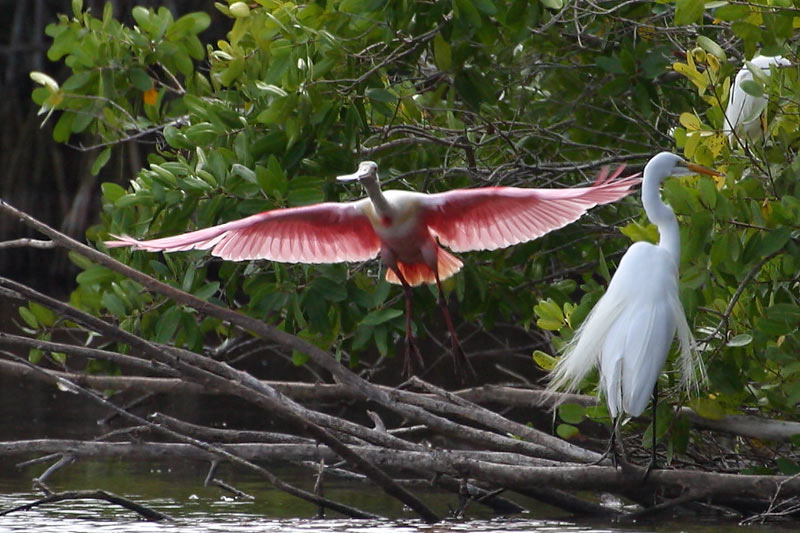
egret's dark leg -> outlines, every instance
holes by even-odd
[[[409,377],[414,374],[414,364],[412,360],[412,353],[420,369],[424,368],[424,362],[412,333],[411,323],[412,309],[412,288],[398,269],[392,269],[400,281],[404,291],[406,308],[406,333],[404,357],[403,375]]]
[[[605,450],[598,460],[594,461],[591,465],[599,465],[610,456],[613,465],[616,469],[618,461],[617,441],[618,431],[618,426],[620,418],[619,416],[617,417],[612,417],[612,426],[611,435],[609,439],[608,444]]]
[[[657,415],[658,393],[658,383],[656,382],[653,392],[652,423],[652,440],[651,457],[649,462],[642,482],[645,483],[651,471],[658,468],[657,463],[656,444],[657,446],[657,436],[656,432],[657,428]]]
[[[468,378],[476,378],[476,374],[472,366],[461,347],[451,318],[438,273],[434,268],[435,277],[438,290],[438,300],[451,338],[452,352],[456,373],[462,383],[466,382]]]

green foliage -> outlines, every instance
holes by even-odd
[[[204,46],[199,39],[211,18],[198,12],[175,19],[166,9],[133,9],[134,27],[122,25],[107,8],[100,19],[80,9],[48,27],[51,61],[63,61],[74,73],[62,83],[36,72],[34,99],[55,122],[52,134],[60,141],[87,134],[105,145],[92,170],[99,173],[118,142],[147,131],[159,132],[163,140],[130,185],[104,184],[102,221],[87,234],[97,244],[113,233],[147,239],[210,226],[265,210],[362,196],[360,190],[335,183],[333,175],[352,171],[361,158],[378,160],[387,186],[432,191],[496,184],[560,187],[587,181],[605,159],[676,149],[692,161],[722,170],[725,178],[691,177],[666,183],[663,193],[680,218],[683,247],[681,296],[703,351],[710,378],[697,409],[714,414],[757,408],[791,416],[800,398],[798,268],[797,222],[800,218],[797,102],[800,84],[795,67],[756,77],[744,90],[768,97],[764,141],[732,148],[722,132],[729,88],[743,61],[756,53],[793,55],[794,11],[777,6],[690,2],[623,3],[602,13],[561,9],[563,2],[464,0],[410,4],[369,0],[304,3],[264,0],[215,4],[231,25],[226,39]],[[379,265],[292,265],[264,262],[220,264],[201,251],[165,255],[119,250],[113,254],[138,269],[210,301],[233,307],[331,349],[354,366],[369,347],[390,356],[405,325],[400,292],[380,279]],[[550,354],[560,350],[597,301],[629,241],[657,241],[657,229],[646,221],[637,199],[630,198],[534,242],[492,252],[464,254],[465,269],[446,284],[464,320],[489,331],[499,324],[536,325],[553,333]],[[201,350],[228,337],[227,326],[144,293],[138,285],[97,266],[82,264],[73,302],[98,314],[109,315],[148,338]],[[413,327],[439,322],[433,292],[417,289]],[[575,162],[598,161],[585,177],[575,172]],[[550,364],[543,350],[535,359],[543,368]],[[675,383],[671,373],[664,374],[664,386]],[[715,23],[690,26],[711,16]]]
[[[681,103],[661,106],[674,113],[671,131],[676,147],[688,160],[724,171],[724,178],[696,177],[667,181],[662,192],[666,201],[671,204],[680,218],[682,243],[681,296],[707,366],[709,379],[701,395],[688,404],[701,416],[712,419],[756,409],[794,419],[800,395],[800,368],[796,355],[800,346],[800,295],[797,272],[800,261],[798,233],[800,181],[798,177],[800,133],[797,104],[800,93],[800,81],[796,67],[775,69],[768,75],[750,66],[755,78],[741,87],[748,95],[766,98],[769,103],[762,117],[762,138],[731,144],[723,132],[725,110],[731,86],[742,62],[729,59],[758,53],[796,57],[790,38],[797,23],[792,8],[723,4],[709,10],[700,2],[676,2],[675,25],[689,24],[710,13],[719,25],[703,27],[703,34],[693,39],[686,34],[684,60],[672,63],[671,69],[679,74],[686,89]],[[539,302],[534,309],[540,327],[559,332],[553,343],[558,351],[572,335],[586,314],[560,312],[575,296],[567,291]],[[670,426],[670,450],[685,449],[687,431],[669,410],[659,414],[659,436]],[[641,217],[620,229],[632,241],[658,242],[657,228]],[[587,272],[580,307],[587,301],[595,302],[604,290],[596,284],[597,276]],[[608,73],[623,73],[622,51],[600,63]],[[676,383],[670,367],[662,378],[662,390]],[[648,447],[653,427],[648,428],[643,441]],[[590,392],[597,383],[589,381]],[[785,463],[779,468],[792,471]]]

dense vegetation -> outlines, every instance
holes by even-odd
[[[361,189],[336,183],[333,176],[353,171],[361,159],[377,160],[386,185],[429,192],[494,184],[557,188],[588,183],[603,166],[627,162],[636,170],[655,152],[667,149],[724,173],[724,178],[694,177],[667,182],[662,193],[678,214],[682,230],[681,297],[708,370],[708,381],[688,405],[704,418],[717,419],[737,413],[793,420],[800,397],[800,311],[798,225],[800,214],[798,139],[800,84],[795,66],[757,74],[744,91],[769,98],[759,138],[732,144],[722,132],[729,89],[735,75],[754,54],[782,55],[795,63],[797,12],[790,2],[573,2],[549,0],[414,2],[355,0],[304,3],[263,0],[215,4],[230,25],[226,39],[208,45],[201,41],[212,18],[202,11],[175,18],[168,9],[133,8],[134,26],[122,25],[111,12],[91,13],[73,0],[73,11],[46,29],[53,42],[47,57],[70,67],[72,75],[60,81],[36,72],[34,97],[58,142],[81,142],[98,146],[92,172],[102,176],[108,159],[122,144],[156,140],[145,167],[128,183],[103,183],[101,220],[86,235],[100,250],[111,233],[150,238],[206,227],[268,209],[360,197]],[[545,370],[601,295],[621,253],[634,240],[657,240],[657,231],[644,217],[638,198],[630,197],[532,243],[493,252],[462,254],[466,268],[446,284],[466,350],[488,383],[508,379],[494,365],[511,365],[533,382]],[[404,325],[402,291],[383,282],[378,262],[310,266],[266,262],[222,263],[199,251],[167,255],[123,250],[111,254],[138,270],[203,299],[236,310],[312,342],[358,372],[368,368],[376,380],[396,384]],[[83,311],[111,319],[142,338],[231,359],[252,348],[246,331],[145,290],[141,284],[74,254],[81,271],[70,302]],[[416,289],[414,324],[431,361],[449,362],[433,291]],[[668,456],[687,448],[690,425],[676,413],[677,395],[660,406],[658,435],[669,435]],[[788,474],[800,471],[791,446],[779,445],[738,466]],[[574,437],[586,415],[603,421],[604,409],[563,406],[559,435]],[[35,303],[19,310],[30,331],[48,339],[57,318]],[[295,349],[290,358],[297,366],[308,363],[308,355]],[[674,384],[673,373],[664,372],[663,390]],[[271,347],[259,347],[266,357],[276,357]],[[727,451],[744,451],[744,440]]]

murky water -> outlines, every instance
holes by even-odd
[[[73,533],[90,531],[94,533],[167,531],[172,532],[246,532],[418,533],[468,532],[472,533],[580,531],[595,532],[647,531],[670,532],[713,532],[746,531],[734,523],[673,521],[616,524],[608,522],[574,522],[557,510],[511,494],[507,496],[530,509],[531,513],[513,518],[494,519],[488,510],[475,506],[468,509],[469,520],[447,521],[433,525],[423,524],[395,501],[372,487],[361,483],[333,481],[325,486],[327,497],[391,518],[384,520],[349,520],[331,513],[324,519],[315,518],[317,508],[274,489],[257,479],[221,468],[218,477],[253,496],[253,500],[232,498],[217,487],[203,487],[205,471],[192,464],[155,465],[105,461],[78,463],[64,468],[48,480],[52,490],[101,489],[118,494],[171,516],[175,521],[155,523],[143,521],[133,512],[107,503],[91,500],[73,500],[46,505],[0,517],[0,531],[32,531]],[[46,464],[19,471],[6,462],[0,472],[0,511],[40,499],[42,493],[31,491],[31,479],[42,472]],[[456,503],[453,495],[416,489],[417,493],[437,512],[443,515]],[[300,468],[287,468],[277,472],[287,481],[308,489],[313,482],[311,473]],[[747,533],[775,533],[778,528],[772,527],[747,527]]]
[[[145,522],[131,511],[97,500],[72,500],[50,504],[0,517],[0,533],[11,531],[68,533],[147,532],[243,532],[424,533],[467,532],[471,533],[576,531],[599,532],[645,531],[722,533],[744,531],[748,533],[773,533],[797,530],[797,524],[740,528],[733,522],[676,520],[627,523],[576,521],[561,511],[515,494],[503,495],[529,509],[529,513],[512,518],[496,519],[487,508],[472,504],[466,512],[468,519],[429,525],[417,520],[414,514],[370,484],[327,478],[324,489],[326,497],[387,518],[374,521],[344,519],[330,511],[325,519],[316,519],[316,507],[269,486],[262,480],[225,466],[218,468],[217,477],[250,495],[253,499],[236,499],[220,488],[203,486],[208,465],[195,462],[170,462],[154,463],[108,460],[76,462],[57,471],[46,481],[53,491],[78,490],[103,490],[114,493],[173,517],[173,522]],[[0,374],[0,441],[48,438],[91,438],[105,432],[96,422],[109,413],[73,395],[59,391],[53,387]],[[188,397],[171,397],[143,406],[144,413],[164,410],[174,416],[200,423],[230,422],[236,427],[246,427],[254,419],[229,421],[232,416],[248,417],[250,412],[237,404],[232,407],[220,398]],[[32,489],[32,481],[52,463],[17,469],[18,459],[0,456],[0,511],[31,503],[41,498],[43,493]],[[457,503],[454,495],[415,487],[413,492],[442,517]],[[298,466],[279,468],[266,465],[284,480],[306,490],[312,490],[315,471]]]

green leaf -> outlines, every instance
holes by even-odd
[[[290,206],[298,206],[309,205],[319,203],[324,200],[323,181],[314,176],[298,176],[291,180],[288,185],[287,199]]]
[[[33,313],[26,307],[21,306],[17,309],[20,315],[24,321],[30,328],[35,329],[39,329],[39,324],[37,319]]]
[[[108,203],[112,204],[127,193],[120,185],[112,182],[105,182],[101,184],[102,196],[104,203]]]
[[[684,112],[680,114],[679,120],[680,124],[690,131],[695,130],[701,130],[702,124],[699,118],[693,113]]]
[[[722,420],[726,415],[724,407],[717,401],[707,397],[699,397],[690,400],[689,405],[697,414],[704,418],[715,420]]]
[[[394,103],[397,99],[395,95],[385,89],[379,88],[371,88],[366,90],[366,96],[371,100],[376,102],[389,103]]]
[[[195,35],[205,30],[210,25],[211,19],[207,13],[201,12],[194,12],[181,17],[168,28],[165,34],[165,38],[173,41],[184,38],[187,34],[191,34]]]
[[[97,265],[93,265],[77,275],[76,280],[82,286],[89,286],[108,282],[114,279],[116,275],[113,271],[105,267]]]
[[[610,415],[608,409],[606,405],[601,404],[599,405],[587,406],[584,411],[587,418],[598,421],[607,421],[610,419]]]
[[[111,154],[111,147],[109,146],[104,149],[97,157],[94,161],[91,168],[91,173],[93,176],[97,176],[102,168],[107,164],[110,158]]]
[[[561,308],[556,302],[550,299],[539,302],[534,308],[534,312],[539,318],[537,321],[537,326],[545,330],[558,331],[564,324],[564,316]]]
[[[497,13],[497,9],[492,0],[473,0],[473,3],[478,10],[487,15],[492,16]]]
[[[441,33],[437,33],[433,40],[434,56],[437,67],[442,71],[450,71],[452,64],[452,57],[451,46],[443,37]]]
[[[220,281],[211,281],[213,282],[208,282],[201,287],[192,293],[194,296],[202,300],[208,300],[212,296],[217,293],[220,287]]]
[[[585,411],[584,407],[578,404],[570,403],[566,403],[559,406],[558,410],[559,416],[563,421],[569,424],[580,424],[585,418]]]
[[[29,350],[28,361],[33,364],[38,364],[41,360],[44,354],[41,350],[33,348]]]
[[[270,155],[266,168],[262,166],[256,166],[256,178],[258,184],[264,192],[271,196],[280,198],[286,193],[288,183],[284,172],[277,159],[274,155]]]
[[[727,62],[727,57],[722,47],[712,40],[706,36],[700,35],[697,39],[697,44],[707,52],[710,53],[716,57],[722,62]]]
[[[140,28],[150,33],[153,26],[151,20],[151,15],[150,11],[146,8],[141,6],[135,6],[132,10],[132,15],[134,19]]]
[[[72,132],[72,124],[76,115],[71,112],[64,112],[59,118],[53,130],[53,138],[56,142],[65,143],[69,140]]]
[[[799,464],[786,457],[779,457],[776,461],[777,466],[781,473],[785,476],[794,476],[800,473],[800,466]]]
[[[532,355],[534,362],[541,368],[545,370],[549,371],[553,369],[556,363],[557,359],[550,355],[544,352],[539,350],[535,350]]]
[[[768,236],[764,237],[759,246],[756,255],[759,257],[765,257],[781,250],[787,245],[791,237],[791,230],[787,227],[782,227],[769,232]]]
[[[691,24],[697,22],[702,16],[704,8],[704,0],[677,0],[676,5],[674,23],[679,26]]]
[[[731,22],[745,17],[749,15],[751,11],[749,5],[733,4],[727,4],[722,6],[721,6],[714,11],[714,17],[721,20]]]
[[[112,292],[105,292],[102,297],[101,302],[106,309],[118,318],[126,318],[127,312],[125,304],[121,298]]]
[[[255,184],[257,181],[256,173],[252,169],[248,168],[241,164],[237,163],[232,165],[231,172],[232,175],[236,175],[241,177],[247,181]]]
[[[748,334],[739,334],[728,341],[726,344],[727,347],[740,347],[745,346],[751,343],[753,339],[752,335]]]
[[[162,344],[169,342],[173,337],[179,324],[182,312],[181,307],[174,306],[161,314],[156,325],[154,341]]]
[[[389,321],[403,314],[403,311],[399,309],[386,308],[373,311],[364,316],[364,317],[361,321],[361,325],[366,326],[375,326]]]
[[[91,71],[81,71],[75,73],[64,82],[61,89],[66,92],[73,92],[84,87],[90,81],[95,78],[95,73]],[[30,75],[33,76],[34,72]]]
[[[749,79],[741,82],[740,87],[745,93],[753,97],[758,98],[762,97],[764,93],[763,88],[760,83],[755,80]]]
[[[454,0],[453,4],[455,19],[461,22],[476,29],[481,27],[482,23],[481,15],[473,3],[469,0]]]
[[[340,4],[339,9],[342,11],[352,13],[361,13],[374,11],[382,7],[386,0],[343,0]]]
[[[192,147],[191,143],[187,137],[178,129],[172,126],[166,126],[163,131],[164,138],[170,147],[181,149],[188,149]]]
[[[536,323],[539,328],[550,331],[556,331],[560,330],[563,325],[563,322],[550,319],[539,318]]]
[[[259,80],[255,80],[255,85],[260,91],[268,93],[278,97],[285,97],[289,95],[285,90],[278,86],[273,84],[266,83]]]
[[[645,241],[643,242],[657,243],[659,239],[658,229],[655,225],[651,224],[644,226],[636,222],[632,222],[620,228],[621,233],[629,237],[634,242]]]
[[[577,427],[569,424],[559,424],[556,429],[556,432],[559,437],[563,439],[568,440],[576,436],[580,433]]]
[[[608,267],[607,262],[603,253],[602,248],[598,248],[598,269],[600,274],[607,283],[609,283],[611,279],[611,275]]]
[[[341,302],[346,300],[347,296],[347,289],[344,284],[324,277],[320,277],[313,280],[310,287],[321,295],[326,300],[330,302]]]
[[[600,56],[596,58],[596,65],[603,70],[609,73],[616,74],[623,74],[624,70],[621,62],[619,58],[615,56]]]
[[[294,366],[302,366],[308,362],[310,358],[307,354],[293,349],[292,356],[292,362]]]
[[[556,302],[549,298],[546,300],[541,301],[534,307],[534,311],[539,317],[554,320],[563,323],[564,317],[561,307]]]
[[[217,127],[210,123],[206,122],[201,122],[203,123],[194,124],[184,129],[183,133],[193,144],[202,146],[203,145],[209,144],[222,134],[222,133]]]
[[[134,67],[129,70],[129,75],[131,83],[135,88],[143,92],[153,88],[153,82],[152,80],[145,70],[139,67]]]
[[[382,356],[386,356],[389,350],[388,341],[388,336],[389,330],[385,326],[375,327],[373,336],[375,343],[376,347],[378,351]]]
[[[731,24],[731,29],[736,35],[744,40],[753,42],[761,39],[761,35],[762,33],[760,27],[747,22],[737,20]]]
[[[46,327],[50,327],[54,325],[56,318],[56,316],[54,312],[48,308],[41,305],[35,302],[29,302],[28,307],[34,315],[40,324]]]

